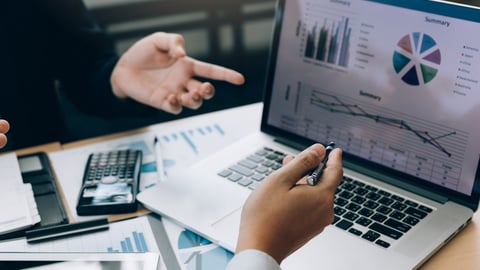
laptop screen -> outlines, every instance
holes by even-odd
[[[468,196],[472,194],[479,162],[480,144],[480,35],[480,10],[444,3],[415,0],[392,1],[388,0],[369,1],[363,0],[286,0],[279,3],[273,46],[266,89],[264,118],[262,122],[262,130],[266,126],[281,134],[311,142],[316,141],[324,143],[333,141],[348,155],[392,172],[398,172],[410,179]]]

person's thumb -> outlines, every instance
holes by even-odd
[[[281,168],[275,172],[276,178],[283,183],[291,187],[295,185],[299,180],[308,174],[312,169],[316,168],[322,160],[325,154],[325,148],[320,144],[315,144],[305,149],[305,150],[300,153],[292,160],[286,164]]]

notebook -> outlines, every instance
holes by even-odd
[[[480,143],[480,129],[477,118],[480,113],[480,38],[475,34],[480,28],[480,9],[436,1],[414,0],[278,0],[265,88],[260,130],[240,140],[182,171],[170,176],[169,180],[141,193],[138,198],[147,208],[172,219],[231,251],[235,250],[242,206],[248,196],[262,181],[261,173],[268,174],[280,166],[275,163],[288,153],[294,155],[314,142],[327,143],[333,140],[344,152],[344,177],[335,197],[335,221],[320,234],[281,263],[283,269],[367,269],[414,269],[420,266],[469,222],[479,203],[480,181],[478,176]],[[238,122],[241,129],[241,119],[231,119]]]

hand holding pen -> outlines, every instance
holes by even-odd
[[[307,183],[310,185],[316,185],[320,179],[321,176],[326,166],[330,152],[335,148],[335,143],[331,141],[325,149],[325,154],[324,158],[317,168],[316,168],[309,173],[307,177]]]
[[[314,144],[295,156],[287,155],[283,162],[283,166],[267,177],[250,195],[244,205],[236,250],[237,253],[250,249],[258,249],[270,255],[279,263],[285,258],[325,229],[325,227],[331,224],[334,218],[334,196],[338,185],[341,181],[343,176],[342,153],[341,149],[337,148],[331,151],[327,165],[318,184],[311,186],[305,183],[309,171],[317,167],[320,162],[324,160],[325,147],[319,144]],[[273,220],[275,220],[275,226],[264,226]],[[268,209],[261,207],[267,205]]]

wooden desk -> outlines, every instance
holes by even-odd
[[[17,150],[14,152],[18,155],[24,155],[37,152],[42,152],[40,151],[47,152],[51,152],[55,151],[62,150],[62,145],[58,142],[54,142],[46,144]]]
[[[79,147],[90,144],[109,140],[119,138],[125,137],[142,133],[148,131],[148,127],[143,127],[145,128],[141,128],[112,134],[90,138],[73,142],[64,144],[62,145],[62,149],[69,149],[77,147]]]

